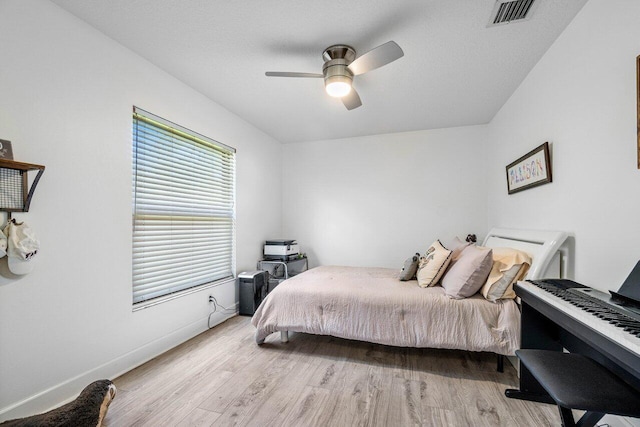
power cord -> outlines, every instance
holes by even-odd
[[[236,312],[235,308],[233,309],[227,308],[218,303],[215,297],[211,295],[209,297],[209,302],[214,304],[213,305],[213,311],[209,313],[208,320],[208,329],[211,329],[212,327],[210,324],[210,320],[212,315],[218,311],[219,307],[223,312],[234,313]]]

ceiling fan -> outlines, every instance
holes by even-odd
[[[405,53],[394,41],[390,41],[375,48],[356,58],[356,52],[352,47],[345,45],[333,45],[325,49],[322,55],[324,62],[322,74],[316,73],[286,72],[266,72],[265,75],[270,77],[324,78],[326,92],[331,96],[340,98],[347,109],[352,110],[362,105],[359,95],[352,86],[353,77],[386,65],[402,57]]]

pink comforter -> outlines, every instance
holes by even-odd
[[[324,266],[315,268],[284,281],[274,289],[260,305],[252,319],[252,324],[257,328],[256,340],[261,343],[267,335],[277,331],[291,331],[339,337],[396,346],[442,348],[493,352],[505,355],[513,355],[520,343],[520,313],[514,300],[501,300],[496,303],[489,302],[478,294],[466,299],[456,300],[448,298],[441,287],[420,288],[415,281],[402,282],[397,279],[398,271],[394,269]]]

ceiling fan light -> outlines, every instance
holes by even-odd
[[[351,79],[346,76],[338,76],[340,75],[328,77],[325,81],[325,87],[327,94],[333,97],[337,97],[341,98],[349,94],[351,90]]]

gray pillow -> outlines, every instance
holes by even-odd
[[[463,250],[459,259],[444,276],[442,280],[442,286],[445,290],[445,294],[454,299],[460,299],[470,297],[479,291],[484,285],[491,270],[493,263],[492,250],[488,248],[476,246],[468,246]]]
[[[415,255],[405,260],[404,264],[400,272],[399,280],[404,281],[415,279],[416,273],[418,266],[420,254],[416,253]]]

